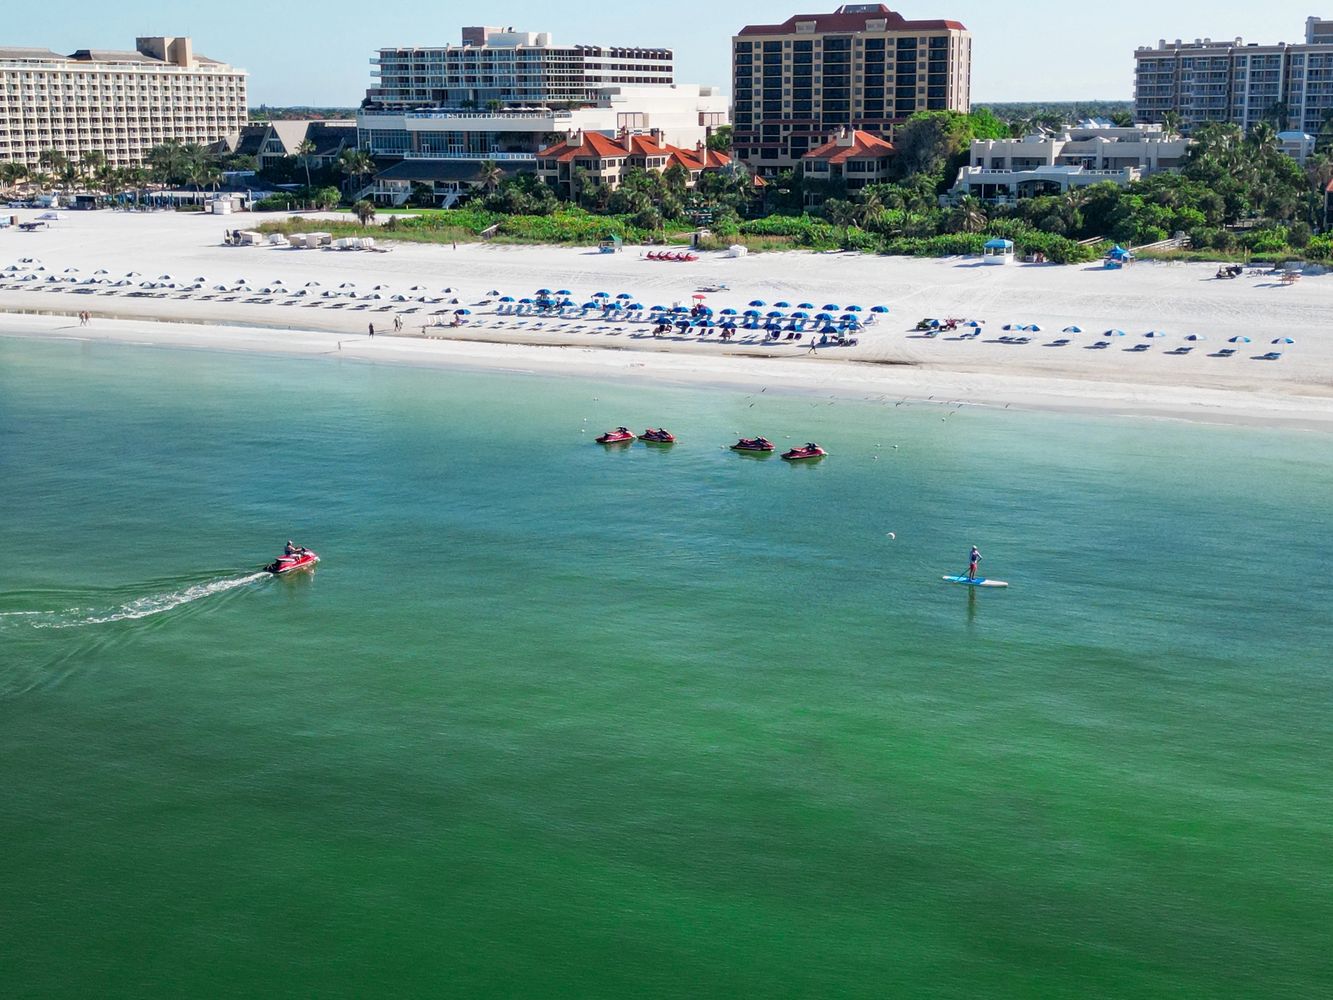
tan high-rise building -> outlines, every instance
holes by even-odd
[[[88,152],[101,152],[112,167],[140,164],[149,149],[169,140],[206,144],[238,132],[248,119],[246,72],[194,53],[190,38],[178,37],[138,37],[135,51],[80,50],[68,56],[41,49],[0,47],[0,162],[15,161],[37,168],[42,151],[55,150],[75,162]]]
[[[971,34],[961,23],[950,20],[909,20],[878,3],[844,5],[831,14],[797,15],[778,25],[747,25],[733,39],[733,119],[735,153],[757,171],[768,175],[795,165],[806,152],[828,142],[845,128],[889,137],[894,126],[920,110],[970,111]]]

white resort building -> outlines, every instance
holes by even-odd
[[[548,34],[475,27],[463,29],[463,45],[438,48],[381,49],[375,62],[380,83],[369,90],[357,117],[359,146],[373,156],[382,168],[363,195],[385,204],[403,204],[417,185],[429,188],[436,200],[448,205],[475,183],[482,160],[494,161],[505,173],[536,172],[538,151],[575,135],[598,133],[613,139],[625,135],[657,135],[660,142],[693,149],[714,129],[730,122],[730,102],[717,88],[673,83],[671,50],[651,48],[556,47]]]
[[[973,141],[968,165],[962,168],[949,196],[954,201],[969,195],[991,202],[1008,203],[1024,198],[1066,191],[1108,181],[1125,185],[1157,172],[1178,169],[1183,163],[1189,144],[1187,139],[1166,136],[1160,125],[1120,128],[1098,122],[1087,122],[1057,135],[1035,135],[1018,139]]]
[[[168,141],[208,144],[240,132],[248,117],[246,71],[194,53],[188,37],[140,37],[134,51],[79,50],[67,56],[42,49],[0,47],[0,162],[13,161],[37,168],[43,151],[53,150],[76,162],[89,153],[101,153],[112,167],[139,165],[150,148]]]

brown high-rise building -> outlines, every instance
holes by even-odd
[[[762,175],[793,167],[806,152],[834,138],[843,128],[890,136],[894,126],[921,110],[970,111],[971,34],[960,22],[948,20],[908,20],[881,4],[848,4],[829,14],[797,15],[778,25],[747,25],[733,39],[733,119],[735,154]]]

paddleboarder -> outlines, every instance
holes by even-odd
[[[967,575],[967,579],[970,581],[977,579],[978,565],[982,558],[978,548],[974,545],[972,545],[969,557],[969,567]]]

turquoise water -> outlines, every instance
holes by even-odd
[[[907,405],[886,401],[537,379],[82,344],[0,341],[0,990],[7,996],[1311,997],[1333,991],[1333,844],[1328,515],[1333,486],[1327,436]],[[832,457],[807,468],[733,455],[723,448],[742,433],[822,442]],[[675,449],[601,450],[590,437],[618,423],[669,426],[682,440]],[[252,575],[291,536],[324,557],[314,577],[275,580]],[[941,584],[976,542],[1009,591],[973,594]]]

